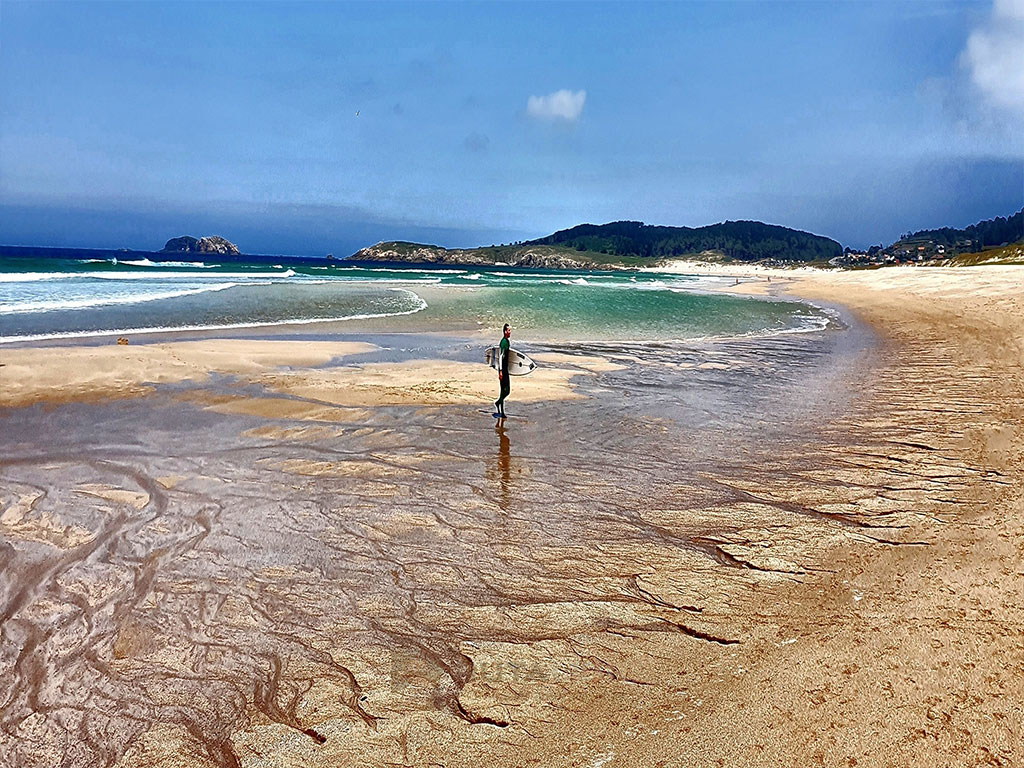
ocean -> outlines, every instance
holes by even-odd
[[[391,263],[373,263],[281,264],[205,261],[157,261],[133,256],[129,258],[0,258],[0,343],[99,338],[107,336],[262,329],[269,331],[305,326],[318,333],[372,330],[473,332],[512,323],[518,334],[533,332],[549,339],[607,340],[700,339],[813,331],[825,328],[831,320],[827,312],[804,303],[725,295],[708,290],[727,279],[667,274],[643,270],[574,271],[513,269],[508,267],[448,268]]]

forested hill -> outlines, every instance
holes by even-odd
[[[953,246],[966,241],[971,241],[976,250],[980,251],[984,247],[1015,243],[1024,240],[1024,209],[1007,218],[998,217],[971,225],[963,229],[946,227],[938,229],[918,231],[902,237],[900,241],[928,240],[938,245]]]
[[[554,245],[619,257],[633,257],[661,259],[699,254],[711,251],[718,252],[728,258],[744,261],[774,260],[807,262],[831,259],[842,254],[842,246],[832,239],[784,227],[753,221],[729,221],[697,228],[645,225],[641,222],[621,221],[602,225],[583,224],[525,244],[530,245]]]

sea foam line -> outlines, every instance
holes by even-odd
[[[294,277],[297,273],[291,269],[281,272],[253,272],[245,273],[239,272],[221,273],[171,272],[152,273],[146,272],[43,272],[0,274],[0,283],[34,282],[52,280],[84,279],[131,280],[198,279],[249,279]]]
[[[546,274],[531,272],[513,273],[498,271],[485,271],[481,273],[490,276],[510,277],[526,279],[554,280],[563,279],[568,276],[561,274]]]
[[[331,268],[338,271],[354,271],[377,272],[400,273],[447,274],[465,274],[468,270],[444,267],[440,267],[432,269],[368,267],[333,265]]]
[[[115,263],[133,266],[166,268],[169,267],[203,268],[205,269],[218,267],[218,264],[208,264],[204,262],[169,261],[155,262],[145,258],[138,260],[125,260],[115,261]]]
[[[353,320],[375,319],[416,314],[429,307],[427,302],[416,293],[402,289],[393,289],[409,294],[420,302],[420,306],[409,310],[379,313],[363,313],[343,316],[293,319],[281,321],[251,322],[244,323],[197,325],[79,331],[15,336],[0,336],[0,344],[78,338],[83,338],[131,334],[138,335],[158,333],[238,329],[312,324]]]
[[[147,280],[157,282],[168,280],[235,280],[240,285],[252,284],[261,285],[288,280],[289,284],[300,285],[329,284],[355,284],[359,283],[389,285],[400,283],[417,284],[436,284],[443,280],[435,271],[431,277],[388,278],[380,277],[317,276],[296,273],[292,268],[282,272],[225,272],[209,273],[187,272],[84,272],[18,273],[0,274],[0,283],[19,283],[81,279],[85,280],[96,279],[111,281],[132,281]],[[427,274],[429,270],[408,270]]]
[[[209,292],[215,292],[243,285],[242,283],[229,282],[205,287],[147,294],[135,294],[127,296],[113,296],[82,299],[49,300],[17,303],[5,305],[0,304],[0,314],[33,313],[116,305],[135,304],[158,300],[175,298]]]
[[[361,284],[382,285],[409,284],[414,285],[434,285],[442,282],[441,277],[429,278],[414,278],[402,279],[346,277],[313,277],[290,283],[294,285],[319,285],[323,284],[344,285],[357,285]]]

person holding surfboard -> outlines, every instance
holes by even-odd
[[[528,375],[537,367],[536,363],[523,353],[510,347],[511,328],[507,322],[503,328],[503,337],[498,345],[488,348],[485,352],[485,361],[491,367],[497,370],[500,390],[498,399],[494,401],[494,417],[502,419],[506,417],[504,409],[504,402],[510,392],[510,376],[519,375]]]
[[[507,322],[503,327],[503,337],[499,344],[499,357],[497,366],[500,390],[499,397],[495,402],[496,415],[505,418],[504,406],[504,402],[510,391],[509,375],[510,326]]]

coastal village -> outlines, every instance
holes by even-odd
[[[829,265],[855,268],[894,265],[948,266],[998,262],[1009,263],[1024,261],[1024,210],[1007,217],[999,217],[962,229],[945,228],[906,233],[890,246],[875,245],[863,252],[846,247],[841,255],[828,260]]]
[[[861,266],[908,265],[941,265],[953,257],[960,254],[980,252],[979,242],[969,239],[961,240],[948,247],[931,239],[914,239],[897,241],[886,249],[879,245],[872,246],[866,251],[856,251],[846,247],[842,255],[829,260],[829,265],[850,267]],[[1008,245],[1002,242],[1001,246]]]

